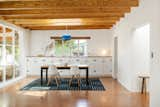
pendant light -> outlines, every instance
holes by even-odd
[[[71,35],[67,33],[67,24],[66,26],[66,33],[62,35],[61,39],[64,41],[70,40],[71,39]]]

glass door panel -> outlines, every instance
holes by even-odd
[[[15,33],[15,57],[14,55],[15,59],[15,77],[21,76],[20,75],[20,58],[19,60],[20,56],[19,58],[20,54],[19,41],[19,34],[16,30]]]
[[[5,29],[6,33],[5,31],[5,41],[6,45],[5,43],[6,56],[5,54],[6,62],[6,80],[12,79],[14,76],[14,57],[13,50],[14,48],[13,41],[14,43],[13,38],[13,34],[14,34],[12,29],[6,28]]]
[[[4,81],[3,80],[3,65],[2,67],[3,63],[3,56],[2,58],[3,50],[3,28],[4,27],[0,26],[0,82]]]

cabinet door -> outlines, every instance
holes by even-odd
[[[80,58],[71,58],[71,65],[74,64],[75,64],[79,65],[81,60]]]
[[[36,62],[40,64],[40,66],[48,66],[49,64],[48,60],[46,59],[48,58],[38,58],[37,57]]]
[[[100,76],[100,73],[102,69],[102,64],[100,63],[100,59],[98,58],[89,58],[89,72],[90,76]]]
[[[96,72],[96,75],[99,76],[103,76],[103,70],[102,59],[100,58],[96,58],[96,66],[95,64],[96,70],[95,68]]]
[[[105,58],[105,60],[104,58],[102,62],[103,64],[103,73],[106,75],[110,75],[112,72],[112,59],[110,58]]]
[[[27,70],[28,68],[27,72],[28,70],[27,74],[32,75],[40,75],[40,64],[39,64],[37,59],[29,59],[31,60],[27,61],[28,64],[26,65],[28,65]]]
[[[59,65],[60,63],[60,58],[52,58],[51,61],[52,64]]]
[[[30,63],[30,58],[26,58],[26,69],[27,75],[30,71],[30,67],[31,63],[30,65],[31,61]]]

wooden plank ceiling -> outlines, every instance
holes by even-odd
[[[33,30],[50,30],[54,29],[58,30],[65,29],[109,29],[120,20],[120,18],[124,17],[125,13],[129,13],[131,11],[131,7],[135,7],[138,6],[138,0],[0,0],[0,18],[7,21],[22,27],[27,28]]]

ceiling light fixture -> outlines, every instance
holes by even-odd
[[[61,39],[64,41],[70,40],[71,39],[71,35],[67,33],[67,24],[66,26],[66,33],[62,35]]]

